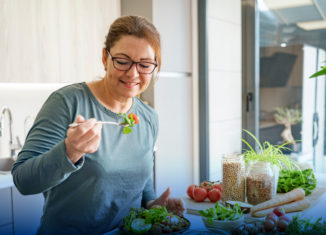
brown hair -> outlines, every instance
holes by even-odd
[[[147,40],[155,51],[155,58],[158,64],[158,71],[160,71],[161,63],[161,54],[160,35],[155,26],[144,17],[138,16],[133,16],[124,16],[120,17],[114,21],[111,25],[108,33],[106,37],[105,46],[107,50],[114,46],[117,41],[121,39],[122,36],[129,35],[135,36],[139,38],[143,38]]]

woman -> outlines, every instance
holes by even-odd
[[[30,194],[43,193],[45,198],[44,212],[38,234],[100,234],[111,230],[116,227],[124,216],[128,214],[130,207],[141,207],[150,208],[154,205],[164,205],[169,209],[179,212],[184,210],[181,200],[169,198],[170,191],[169,187],[159,198],[155,196],[152,177],[153,167],[153,149],[157,138],[158,126],[158,120],[156,112],[136,97],[149,86],[153,71],[159,70],[161,62],[160,43],[160,37],[155,27],[143,17],[133,16],[126,16],[117,19],[111,26],[102,53],[102,60],[106,73],[103,79],[87,83],[80,83],[67,86],[54,92],[45,103],[39,113],[14,166],[12,173],[15,185],[22,194]],[[139,118],[139,124],[132,127],[133,131],[129,134],[122,134],[122,127],[98,124],[96,120],[122,122],[120,113],[135,113]],[[81,123],[80,125],[67,128],[71,122]]]

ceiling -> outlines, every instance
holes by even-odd
[[[317,24],[318,21],[326,26],[326,0],[259,0],[258,4],[260,11],[260,30],[261,46],[273,46],[303,44],[307,44],[326,49],[326,28],[310,30],[305,29],[301,27],[302,22],[308,22],[313,24],[313,26],[318,27]]]

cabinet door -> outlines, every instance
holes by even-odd
[[[11,188],[0,189],[0,226],[6,225],[12,223],[12,215],[11,196]],[[0,235],[4,233],[1,233],[1,229],[0,231]]]
[[[15,235],[36,234],[38,228],[40,224],[40,221],[43,211],[44,198],[42,194],[30,195],[23,195],[13,186],[13,205],[14,223],[14,227]]]
[[[0,234],[3,235],[13,235],[12,226],[12,224],[7,224],[9,225],[1,226],[0,227]]]

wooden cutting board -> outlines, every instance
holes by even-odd
[[[198,211],[200,210],[204,210],[209,208],[214,207],[215,203],[210,202],[207,198],[204,202],[196,202],[193,200],[189,198],[187,194],[186,194],[181,197],[185,204],[186,209],[186,213],[196,215],[200,215]],[[306,197],[310,202],[311,204],[309,208],[308,208],[304,211],[301,213],[305,214],[304,212],[309,210],[311,208],[315,207],[318,202],[322,196],[326,193],[326,188],[315,188],[312,192],[312,194]],[[253,217],[249,214],[245,214],[245,221],[248,222],[252,220],[259,220],[263,218],[257,218]],[[289,215],[294,215],[298,212],[292,212],[294,213],[289,213]]]
[[[196,215],[201,215],[197,212],[200,210],[204,210],[209,208],[214,207],[215,203],[209,201],[209,199],[207,199],[203,202],[197,202],[193,200],[187,195],[186,194],[181,197],[181,198],[185,204],[186,209],[186,213]]]

